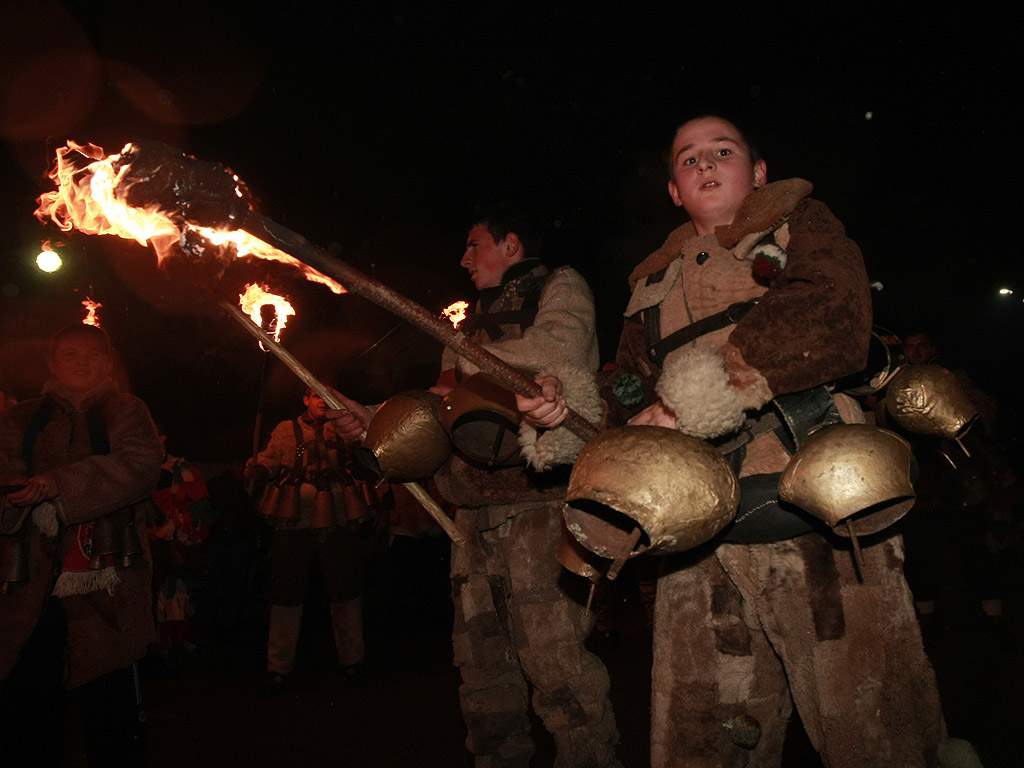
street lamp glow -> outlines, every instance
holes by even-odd
[[[62,267],[62,260],[57,252],[48,250],[43,250],[36,256],[36,263],[39,269],[48,273],[53,273]]]
[[[999,294],[1002,295],[1011,295],[1013,294],[1013,290],[1009,288],[999,288]]]

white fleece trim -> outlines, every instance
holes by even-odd
[[[59,528],[58,524],[57,511],[55,505],[49,501],[44,501],[33,508],[32,513],[32,520],[34,525],[38,529],[48,538],[53,538],[57,535]]]
[[[710,348],[693,345],[675,350],[667,356],[656,389],[664,404],[674,412],[678,429],[686,434],[703,439],[717,437],[737,430],[743,425],[745,417],[744,407],[738,392],[729,382],[722,358]]]
[[[564,426],[540,431],[523,421],[519,429],[519,442],[523,456],[532,468],[538,471],[545,471],[557,465],[571,464],[586,442]],[[575,368],[568,368],[548,375],[557,375],[561,381],[568,406],[592,423],[597,424],[601,420],[603,406],[599,393],[595,373]]]

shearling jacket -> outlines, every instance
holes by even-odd
[[[0,595],[0,680],[6,677],[40,617],[47,600],[57,587],[67,615],[68,631],[67,687],[73,688],[143,657],[154,635],[151,601],[151,563],[145,536],[144,503],[156,486],[164,453],[146,405],[136,397],[121,392],[110,379],[85,396],[78,408],[62,394],[53,380],[45,385],[43,394],[54,402],[53,413],[35,440],[31,469],[22,458],[23,437],[43,400],[26,400],[7,410],[0,419],[0,483],[9,483],[15,478],[48,471],[54,478],[59,492],[55,500],[38,505],[22,524],[29,527],[30,580],[10,584],[8,594]],[[127,507],[144,550],[144,561],[129,567],[72,573],[67,570],[67,557],[84,525]],[[86,414],[96,405],[99,409],[110,448],[107,454],[93,454]],[[23,511],[6,505],[3,513],[4,531],[11,530]]]
[[[593,296],[587,283],[576,270],[565,266],[551,272],[537,259],[529,259],[514,265],[506,271],[501,286],[491,290],[488,303],[478,302],[475,314],[494,314],[519,310],[536,287],[541,286],[535,317],[530,322],[502,324],[489,330],[481,323],[471,335],[472,339],[505,362],[535,376],[555,374],[563,381],[568,404],[595,423],[602,413],[594,378],[599,362]],[[491,470],[474,467],[455,455],[437,474],[437,483],[446,499],[460,506],[473,507],[560,498],[564,493],[564,484],[522,467]],[[535,469],[546,469],[572,461],[584,443],[563,427],[539,434],[526,424],[520,428],[520,441],[525,455]],[[442,373],[454,369],[462,376],[477,372],[473,365],[446,349],[442,359]]]
[[[825,205],[810,198],[811,184],[799,178],[769,184],[749,195],[731,225],[716,228],[714,233],[698,237],[692,222],[673,230],[663,245],[636,268],[629,279],[633,290],[617,355],[618,375],[635,374],[644,386],[638,402],[624,405],[621,398],[608,393],[613,423],[620,423],[659,398],[676,413],[678,428],[700,438],[715,438],[743,430],[750,417],[776,396],[804,390],[861,370],[866,363],[871,326],[871,305],[867,276],[860,251]],[[669,353],[660,366],[650,355],[651,342],[752,298],[758,301],[740,320],[700,336]],[[779,471],[786,463],[781,454],[753,471]],[[657,321],[652,340],[651,327],[654,313]]]

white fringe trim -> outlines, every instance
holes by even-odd
[[[56,582],[53,592],[53,596],[60,597],[75,595],[82,595],[104,590],[111,596],[115,587],[121,582],[114,567],[107,567],[102,569],[70,572],[62,572]]]
[[[701,346],[687,346],[674,351],[667,356],[656,389],[664,404],[674,412],[678,429],[686,434],[703,439],[713,438],[736,431],[743,425],[745,418],[744,406],[736,389],[730,385],[722,358],[710,348]]]

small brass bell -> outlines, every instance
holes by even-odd
[[[310,524],[310,528],[315,529],[324,529],[336,526],[336,514],[333,494],[328,490],[316,491]]]

